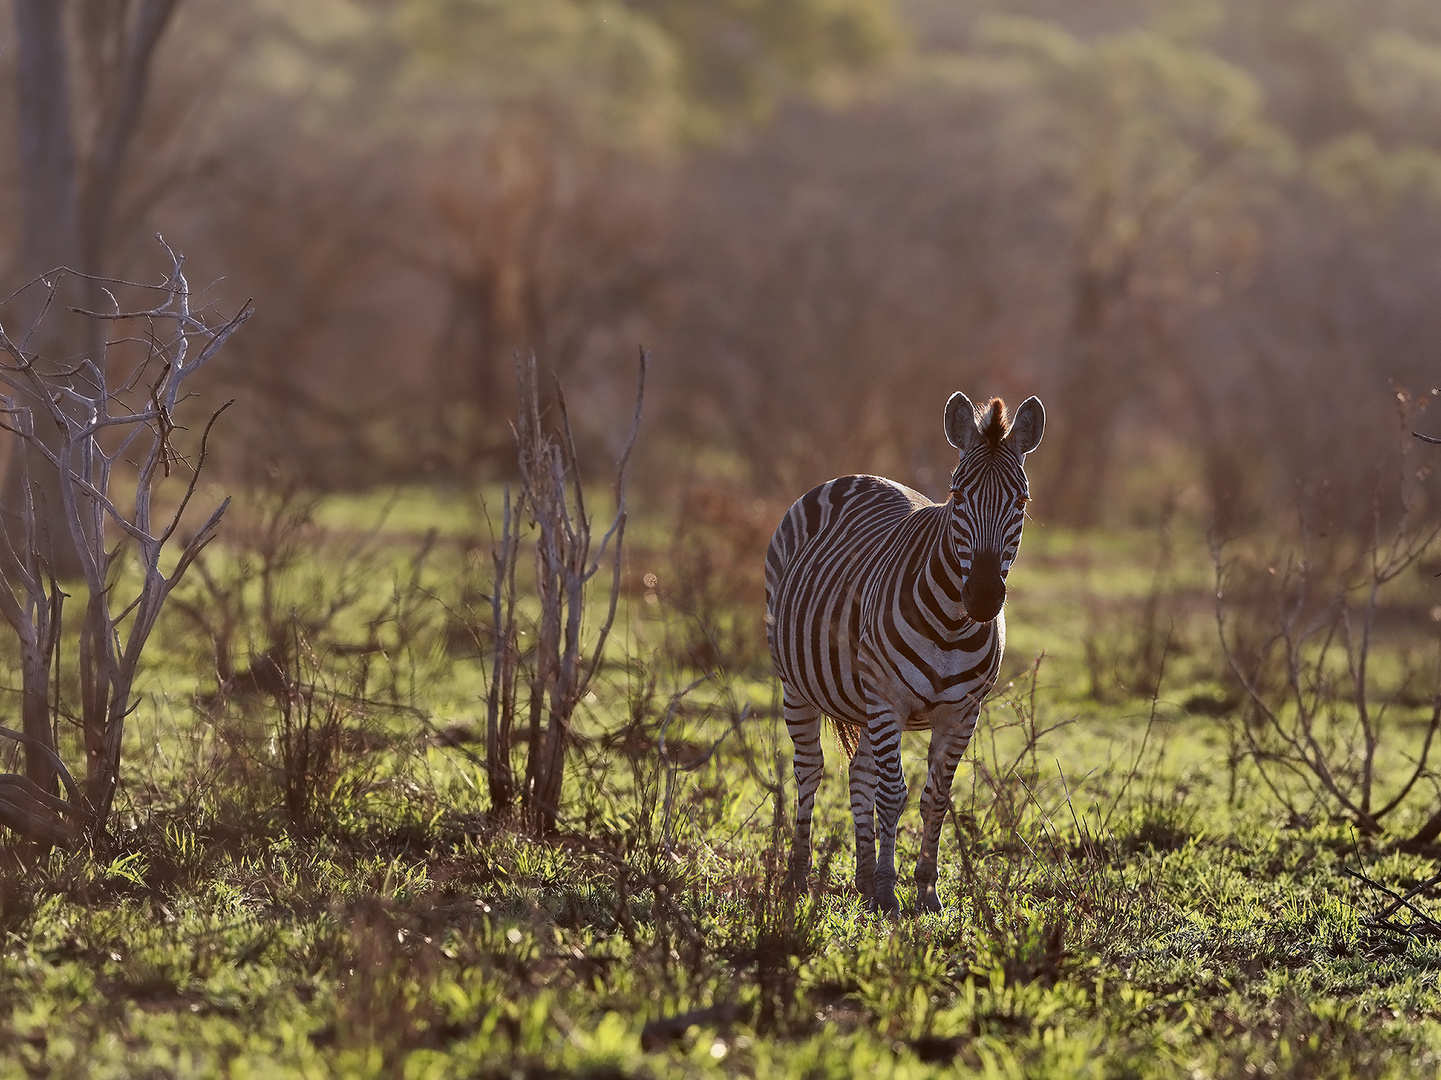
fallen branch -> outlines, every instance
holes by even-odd
[[[0,773],[0,824],[18,834],[36,842],[65,847],[74,843],[81,834],[81,827],[67,820],[67,816],[85,818],[79,808],[52,795],[24,776]]]
[[[721,1027],[731,1025],[739,1017],[740,1007],[730,1003],[721,1003],[670,1017],[655,1019],[647,1022],[642,1029],[640,1042],[644,1051],[655,1052],[684,1036],[690,1028],[702,1025]]]
[[[1441,923],[1419,908],[1412,901],[1427,890],[1441,883],[1441,872],[1414,886],[1407,893],[1402,894],[1356,870],[1344,866],[1340,869],[1347,876],[1392,898],[1392,902],[1378,913],[1362,921],[1362,925],[1374,930],[1382,930],[1411,938],[1441,938]],[[1413,920],[1405,923],[1397,922],[1394,917],[1404,908],[1412,914]]]

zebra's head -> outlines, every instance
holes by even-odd
[[[978,622],[992,622],[1000,612],[1006,596],[1006,578],[1020,542],[1030,492],[1024,466],[1025,457],[1041,442],[1046,417],[1041,402],[1030,396],[1011,418],[1001,398],[993,399],[979,411],[965,395],[957,391],[948,401],[945,412],[945,429],[948,440],[959,452],[959,461],[952,478],[950,535],[963,572],[961,597],[967,616]]]

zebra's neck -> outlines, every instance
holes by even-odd
[[[945,597],[950,614],[964,618],[965,614],[960,598],[962,586],[969,568],[969,550],[963,558],[960,548],[963,538],[952,502],[941,505],[937,524],[924,572],[935,588],[936,595]]]

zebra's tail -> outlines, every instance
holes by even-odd
[[[842,749],[846,756],[847,760],[853,759],[858,748],[860,739],[858,730],[850,724],[838,721],[833,723],[834,728]]]

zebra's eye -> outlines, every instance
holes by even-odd
[[[1024,495],[1017,498],[1016,503],[1016,508],[1023,511],[1029,501],[1029,497]]]

